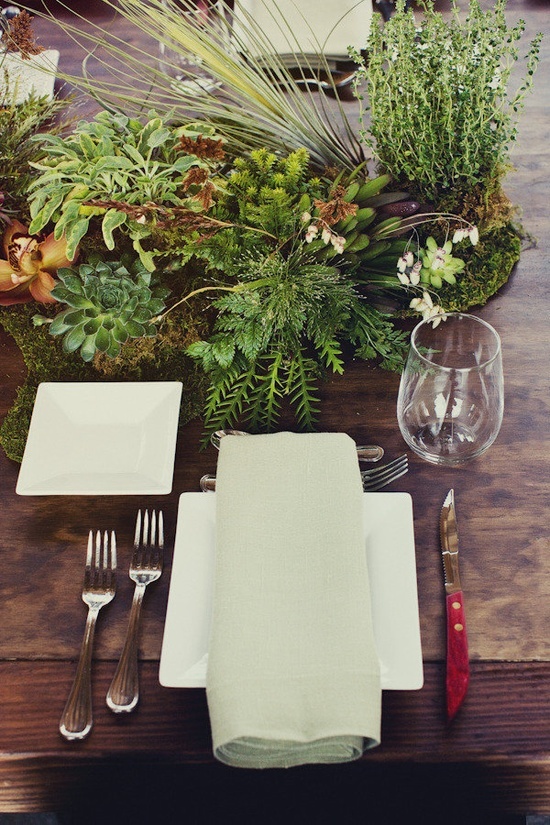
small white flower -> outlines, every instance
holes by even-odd
[[[344,248],[346,241],[345,237],[333,235],[331,239],[331,243],[334,248],[339,254],[343,254]]]
[[[306,243],[311,243],[315,238],[318,234],[319,229],[316,224],[312,224],[308,227],[305,238]]]
[[[423,291],[422,298],[418,297],[411,300],[409,307],[421,313],[424,320],[431,321],[434,328],[438,326],[440,322],[444,319],[445,310],[438,305],[434,305],[430,295],[427,291]]]
[[[405,286],[410,284],[410,280],[408,276],[405,272],[398,271],[397,276],[402,285],[406,285]]]
[[[410,280],[413,285],[417,285],[420,281],[420,273],[422,266],[422,261],[417,261],[412,268],[410,274]]]
[[[325,244],[327,244],[331,242],[332,234],[330,230],[328,228],[324,227],[321,234],[322,239]]]
[[[479,232],[477,226],[473,226],[469,231],[469,236],[471,244],[475,246],[478,243],[479,239]]]
[[[311,220],[312,215],[308,212],[306,211],[302,214],[301,218],[302,222],[307,223],[309,223]]]
[[[399,272],[405,272],[407,268],[412,267],[414,263],[414,257],[412,251],[407,251],[398,259],[397,266]]]
[[[431,269],[435,271],[445,266],[447,253],[443,248],[439,247],[436,251],[433,261],[431,265]]]
[[[456,244],[468,237],[470,230],[465,228],[461,228],[456,230],[453,236],[452,243]]]

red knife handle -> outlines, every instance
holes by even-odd
[[[455,716],[466,694],[469,680],[469,667],[468,644],[466,629],[463,593],[460,591],[446,596],[447,626],[447,651],[446,684],[447,714],[449,720]]]

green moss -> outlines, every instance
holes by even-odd
[[[22,353],[27,370],[26,382],[18,389],[17,397],[0,428],[0,442],[7,456],[16,461],[21,462],[38,384],[45,381],[127,381],[172,380],[182,381],[183,387],[180,421],[181,426],[201,414],[204,405],[207,381],[202,371],[184,352],[191,338],[198,335],[193,328],[185,323],[186,319],[174,312],[158,339],[140,339],[124,348],[122,356],[113,360],[97,358],[92,364],[85,364],[78,355],[64,353],[60,340],[50,336],[47,325],[35,328],[31,318],[36,312],[36,304],[30,304],[1,308],[0,323],[16,342]],[[43,307],[45,314],[53,311]]]
[[[483,234],[477,246],[455,253],[466,260],[466,269],[457,279],[456,285],[452,286],[445,284],[438,292],[440,304],[450,311],[465,311],[474,306],[481,306],[504,285],[510,276],[514,266],[520,258],[521,240],[517,232],[512,226],[508,225]]]

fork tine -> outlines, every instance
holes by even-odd
[[[109,543],[108,534],[105,529],[103,536],[103,569],[107,570],[108,566],[109,558]]]
[[[100,566],[101,554],[101,532],[96,530],[95,547],[95,560],[94,565],[97,570]]]
[[[91,529],[88,536],[87,551],[85,567],[86,569],[90,569],[92,565],[93,551],[93,533]]]
[[[148,544],[149,532],[149,511],[145,510],[143,521],[142,530],[141,544],[144,546]]]
[[[157,529],[156,512],[154,509],[152,512],[150,524],[150,547],[154,547],[156,543],[156,533]]]
[[[408,472],[408,467],[406,466],[385,478],[369,482],[368,481],[363,484],[363,492],[372,492],[377,491],[397,480]]]
[[[110,570],[116,570],[117,564],[117,554],[116,539],[116,535],[114,530],[112,529],[110,539],[111,553],[111,557]],[[106,541],[107,539],[107,532],[106,534]]]
[[[362,474],[363,486],[363,491],[376,491],[386,486],[404,475],[408,472],[408,456],[405,454],[384,467],[379,469],[377,473],[367,472]]]
[[[137,547],[139,545],[141,533],[141,518],[142,520],[141,508],[137,514],[136,521],[134,539],[134,547]]]
[[[158,524],[158,534],[159,532],[158,541],[158,545],[161,550],[165,549],[164,548],[164,532],[163,515],[163,511],[159,511]]]
[[[364,480],[374,479],[382,477],[387,474],[392,472],[393,470],[402,465],[408,463],[408,456],[405,454],[386,464],[360,472]]]

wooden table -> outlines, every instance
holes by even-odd
[[[177,784],[179,801],[192,822],[236,821],[245,822],[293,822],[287,800],[306,822],[348,822],[353,806],[384,812],[383,821],[415,812],[426,821],[455,822],[502,822],[505,815],[550,812],[550,546],[548,525],[549,335],[548,267],[550,224],[547,207],[550,166],[544,123],[548,113],[549,43],[545,44],[535,92],[529,100],[506,189],[513,201],[522,205],[524,226],[538,238],[538,246],[525,251],[510,282],[478,314],[496,326],[502,336],[506,387],[505,418],[498,440],[486,455],[459,469],[436,468],[410,454],[410,473],[389,488],[412,493],[425,684],[419,692],[384,692],[382,744],[353,765],[260,772],[236,771],[213,762],[204,690],[165,690],[158,683],[158,666],[170,577],[171,548],[179,494],[197,489],[200,475],[216,470],[215,449],[200,451],[201,421],[193,421],[179,434],[173,494],[161,497],[17,497],[14,490],[19,467],[0,455],[1,522],[0,541],[0,812],[73,810],[74,822],[107,822],[93,787],[104,780],[120,822],[140,821],[138,812],[150,812],[146,794],[131,804],[132,792],[150,780],[164,800]],[[85,538],[90,527],[116,528],[119,538],[121,571],[129,563],[132,529],[138,503],[164,508],[169,540],[165,574],[150,590],[144,603],[141,655],[142,700],[136,712],[125,718],[114,718],[103,702],[124,638],[132,591],[131,582],[121,575],[117,598],[99,619],[93,668],[95,728],[86,742],[69,744],[58,735],[58,723],[74,674],[85,618],[80,595]],[[351,363],[343,377],[331,379],[324,388],[321,429],[346,431],[359,442],[383,444],[389,458],[404,452],[394,413],[399,378],[359,361]],[[444,713],[444,603],[437,523],[443,497],[451,486],[456,492],[461,541],[463,582],[466,594],[472,672],[468,697],[456,720],[448,725]],[[25,372],[14,343],[3,332],[0,338],[0,413],[3,417]],[[546,5],[511,1],[509,19],[525,16],[529,33],[550,28]],[[62,66],[75,69],[70,47],[62,48]],[[85,14],[101,21],[103,12],[91,4]],[[163,816],[142,821],[172,822],[169,804]]]

